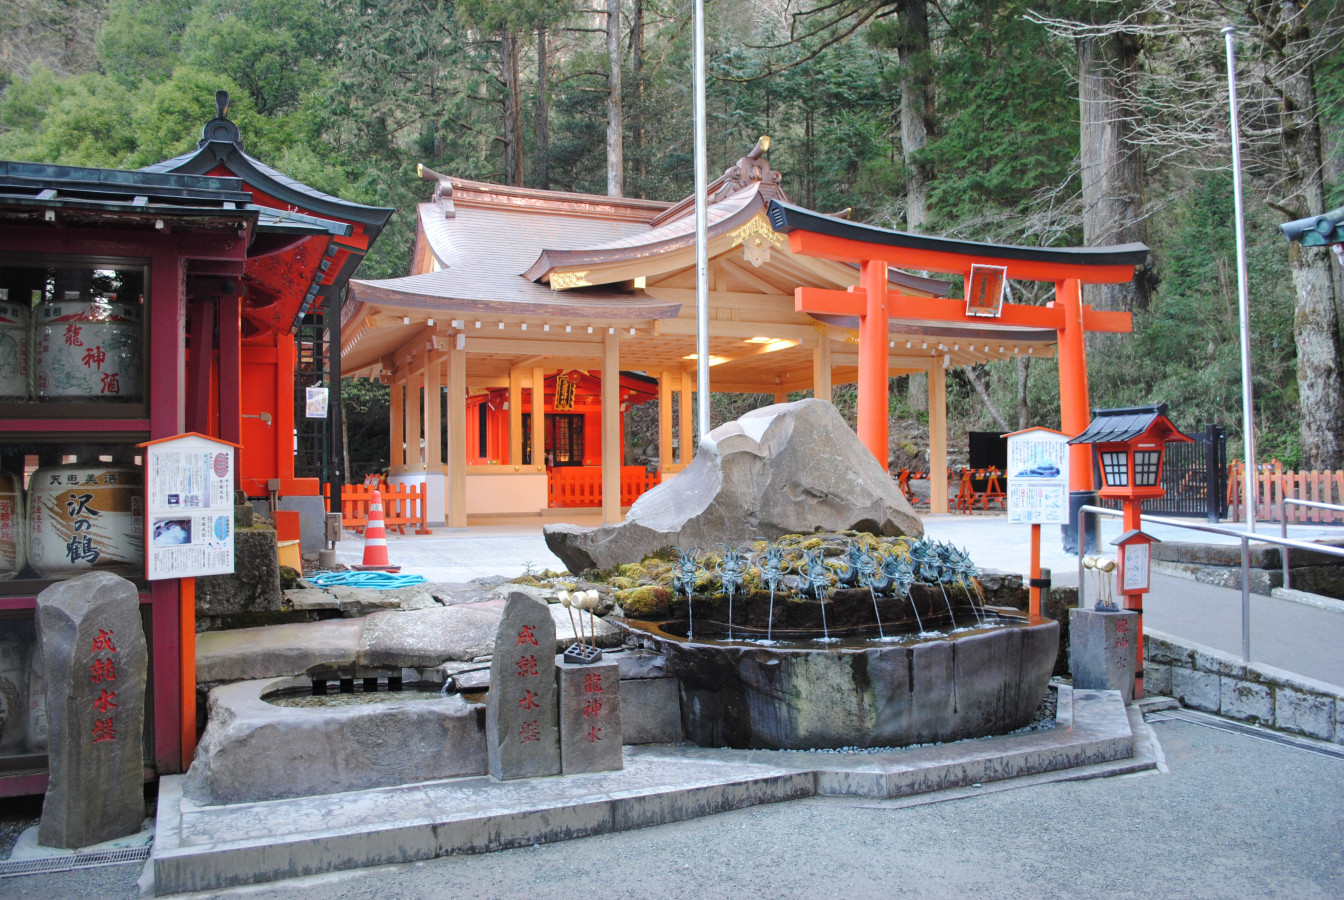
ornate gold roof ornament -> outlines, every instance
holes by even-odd
[[[591,282],[587,280],[588,270],[569,272],[555,272],[551,274],[549,282],[552,289],[556,291],[580,287],[592,286]]]
[[[756,268],[770,261],[771,247],[782,246],[785,239],[771,227],[763,211],[755,216],[742,226],[730,232],[731,246],[735,247],[740,244],[744,246],[744,259]]]

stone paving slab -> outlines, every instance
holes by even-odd
[[[305,674],[315,667],[354,667],[366,621],[359,619],[334,619],[309,623],[296,623],[202,633],[197,636],[196,666],[198,684]]]
[[[1089,777],[1156,766],[1151,754],[1137,755],[1135,732],[1143,723],[1113,692],[1089,692],[1060,687],[1059,724],[1055,729],[881,753],[858,754],[723,750],[667,745],[625,748],[624,771],[497,782],[487,777],[461,778],[341,794],[221,806],[199,806],[182,797],[180,775],[162,778],[152,865],[158,894],[215,889],[346,869],[551,842],[681,820],[753,805],[819,796],[855,796],[883,802],[915,793],[1027,776],[1084,765]]]

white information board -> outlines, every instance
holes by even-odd
[[[1007,435],[1007,509],[1009,522],[1035,524],[1066,524],[1069,516],[1069,436],[1046,428],[1034,428]]]
[[[234,569],[234,487],[235,445],[194,434],[190,434],[146,444],[145,470],[146,492],[146,579],[153,580],[233,573]]]

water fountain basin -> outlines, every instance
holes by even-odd
[[[762,633],[737,627],[730,641],[724,628],[706,618],[695,623],[694,639],[687,637],[688,623],[681,619],[658,622],[627,620],[617,623],[666,657],[668,670],[679,679],[683,728],[688,739],[701,746],[761,749],[800,749],[854,747],[897,747],[1007,733],[1030,723],[1045,690],[1059,649],[1059,624],[1052,619],[1029,616],[1014,609],[987,607],[984,622],[930,636],[907,634],[876,641],[876,630],[838,634],[836,643],[818,643],[813,639],[766,642]]]

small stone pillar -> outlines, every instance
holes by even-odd
[[[143,773],[147,648],[142,629],[137,591],[131,582],[103,571],[62,581],[43,590],[37,598],[36,620],[44,670],[48,733],[49,777],[38,834],[40,845],[65,848],[85,847],[139,832],[145,815]]]
[[[558,774],[561,770],[560,747],[557,714],[555,663],[556,640],[554,623],[546,604],[516,590],[510,593],[495,641],[487,700],[486,736],[489,774],[499,780],[505,780]]]
[[[562,660],[557,663],[557,677],[559,688],[560,734],[562,769],[564,774],[617,770],[623,769],[623,738],[620,714],[620,676],[618,663],[574,664]]]
[[[1126,705],[1134,700],[1135,658],[1134,643],[1139,613],[1128,610],[1091,610],[1074,608],[1069,610],[1070,644],[1070,665],[1074,688],[1089,689],[1119,690]]]

